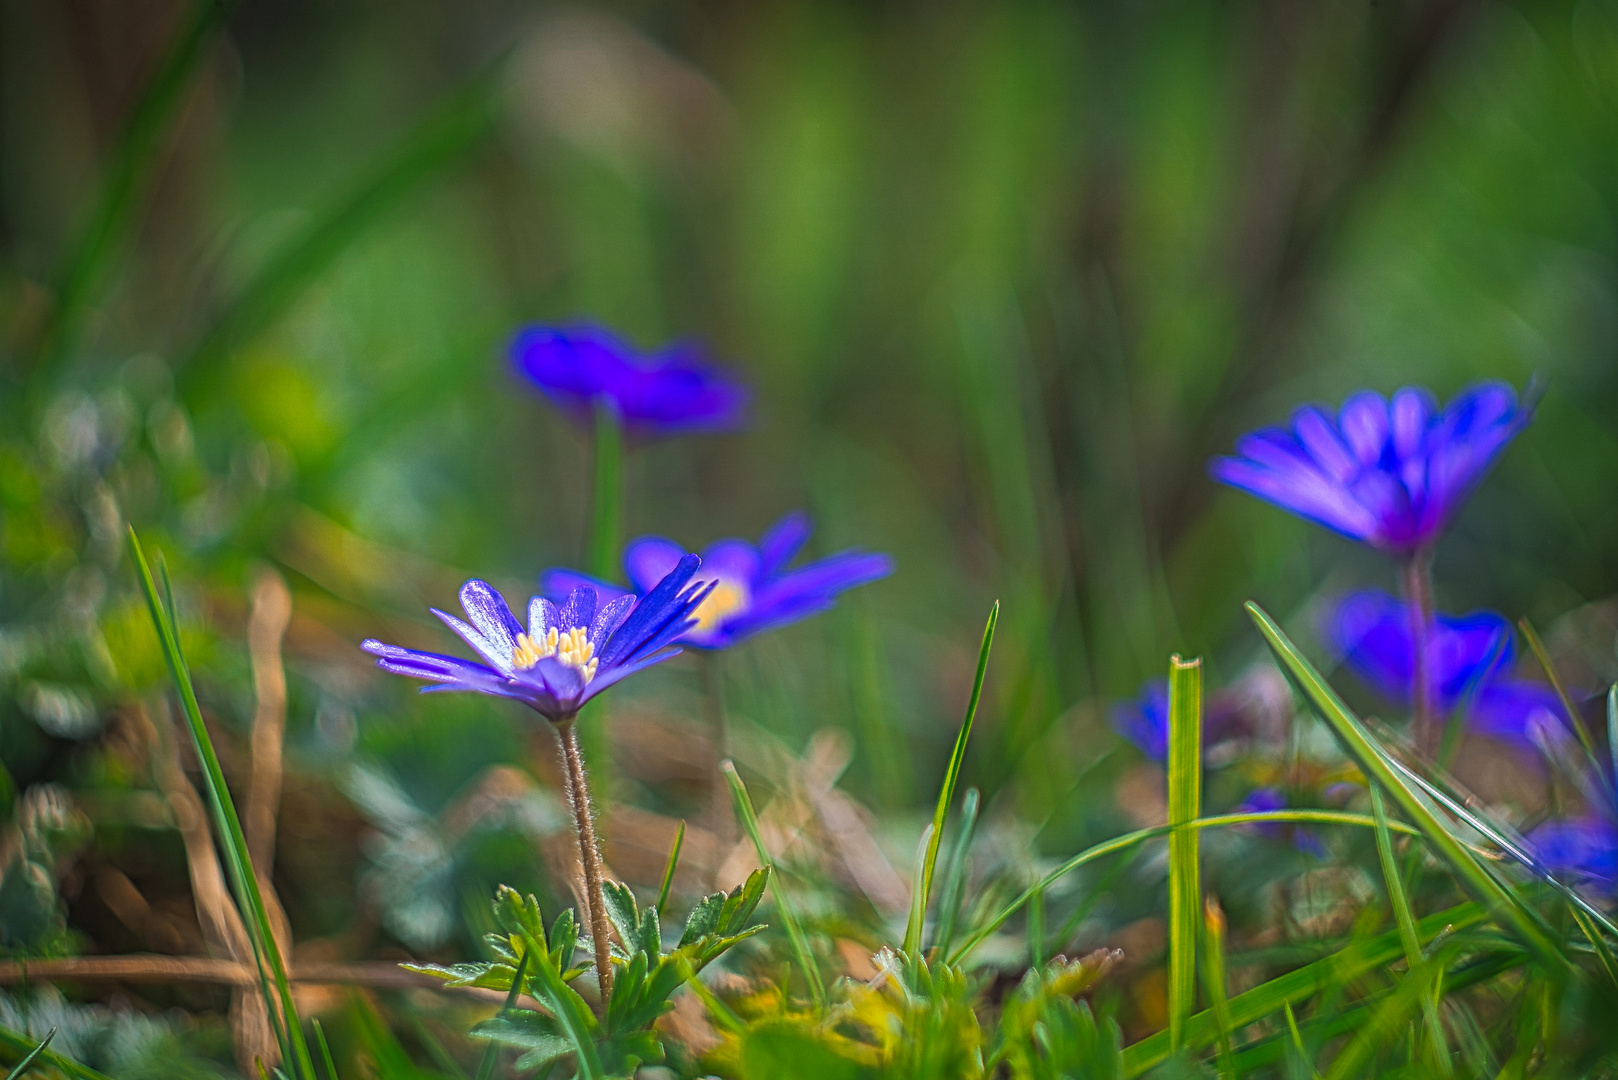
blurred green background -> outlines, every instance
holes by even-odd
[[[820,554],[855,545],[893,553],[900,570],[818,619],[747,644],[714,664],[739,758],[802,754],[817,730],[842,730],[852,760],[843,782],[902,868],[953,739],[989,603],[1004,603],[987,700],[966,773],[1034,858],[1115,828],[1120,814],[1099,779],[1129,765],[1105,713],[1176,652],[1208,656],[1214,683],[1234,681],[1260,653],[1239,603],[1255,597],[1309,641],[1320,596],[1393,578],[1380,559],[1206,478],[1205,459],[1302,402],[1421,382],[1445,397],[1474,379],[1549,380],[1541,411],[1438,548],[1439,604],[1607,627],[1581,656],[1590,677],[1614,678],[1611,599],[1618,590],[1618,4],[1597,2],[639,3],[581,7],[496,2],[4,2],[0,15],[0,740],[8,800],[45,781],[73,790],[97,831],[59,887],[78,949],[154,949],[95,885],[111,866],[156,906],[187,891],[179,841],[137,811],[148,781],[129,717],[159,699],[164,671],[123,548],[126,522],[164,554],[178,582],[210,722],[243,749],[255,702],[245,631],[255,575],[270,567],[291,586],[287,765],[276,879],[299,939],[332,942],[333,956],[465,948],[495,880],[568,895],[535,851],[558,827],[546,739],[499,702],[426,697],[376,675],[355,645],[369,635],[448,649],[427,611],[474,574],[522,597],[542,568],[583,560],[590,479],[588,439],[507,372],[505,343],[524,322],[598,319],[648,347],[692,336],[757,388],[750,431],[637,445],[628,457],[628,535],[659,531],[695,548],[808,508]],[[615,799],[654,824],[709,813],[701,665],[688,657],[617,692],[593,748]],[[494,766],[528,776],[484,829],[447,825]]]

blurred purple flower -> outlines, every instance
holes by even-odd
[[[713,589],[710,583],[687,585],[701,564],[697,556],[686,554],[639,600],[629,596],[610,598],[598,607],[598,593],[587,585],[574,589],[560,606],[541,596],[529,601],[529,625],[526,633],[499,592],[481,580],[468,581],[459,594],[468,622],[433,608],[433,612],[481,656],[487,664],[367,640],[360,647],[378,657],[378,666],[387,671],[436,683],[422,691],[473,691],[518,700],[554,722],[571,719],[588,700],[630,675],[675,656],[680,650],[669,647],[694,624],[691,615]]]
[[[1608,812],[1572,820],[1547,822],[1532,830],[1527,838],[1534,855],[1549,869],[1564,881],[1593,888],[1607,895],[1618,893],[1618,821]]]
[[[1499,382],[1484,382],[1459,393],[1441,413],[1430,391],[1414,387],[1402,388],[1388,401],[1372,390],[1355,394],[1344,403],[1335,419],[1315,405],[1295,411],[1290,428],[1269,427],[1245,436],[1237,443],[1238,456],[1213,458],[1209,471],[1216,480],[1244,490],[1353,539],[1395,554],[1408,555],[1432,542],[1512,438],[1532,419],[1532,407],[1520,403],[1513,387]]]
[[[886,577],[894,570],[890,556],[849,550],[793,570],[785,569],[808,540],[812,528],[806,514],[792,513],[766,531],[758,545],[736,538],[714,542],[702,555],[704,577],[714,583],[711,592],[694,613],[695,625],[680,639],[682,643],[706,649],[723,649],[751,635],[782,626],[830,608],[839,592]],[[635,592],[645,592],[678,561],[684,549],[662,537],[644,537],[631,543],[624,554],[624,568]],[[630,591],[567,569],[548,570],[541,580],[544,591],[557,596],[581,585],[591,585],[604,595],[633,595]]]
[[[1427,632],[1425,673],[1429,700],[1436,711],[1446,715],[1471,696],[1467,718],[1477,732],[1530,748],[1537,746],[1541,737],[1559,738],[1565,731],[1560,702],[1551,686],[1509,677],[1514,644],[1511,627],[1503,617],[1487,611],[1458,617],[1437,615]],[[1338,604],[1326,628],[1328,638],[1358,676],[1389,701],[1408,704],[1413,700],[1413,658],[1410,609],[1388,593],[1372,590],[1350,595]]]
[[[695,345],[680,342],[646,356],[602,327],[589,325],[566,327],[533,326],[520,331],[510,348],[514,370],[564,410],[587,419],[599,401],[610,403],[630,431],[652,435],[735,430],[744,424],[749,392],[744,386],[705,361]]]
[[[1140,749],[1150,760],[1161,763],[1167,758],[1169,718],[1168,683],[1163,677],[1146,681],[1137,698],[1115,704],[1112,711],[1112,725],[1115,731]],[[1249,695],[1229,692],[1211,694],[1205,701],[1203,723],[1203,748],[1205,756],[1220,742],[1244,733],[1247,727],[1244,706]]]
[[[1328,853],[1322,842],[1311,830],[1295,825],[1276,822],[1262,822],[1246,826],[1255,833],[1275,840],[1288,840],[1301,851],[1323,861],[1328,860]],[[1283,792],[1274,788],[1257,788],[1232,810],[1233,813],[1269,812],[1289,808],[1289,801]]]

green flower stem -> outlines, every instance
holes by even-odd
[[[575,823],[585,881],[585,897],[603,1009],[610,995],[612,978],[609,925],[602,893],[603,867],[595,835],[590,797],[574,719],[568,719],[557,726],[565,766],[566,790]]]
[[[620,545],[623,493],[622,473],[623,437],[621,421],[612,402],[602,399],[596,405],[594,419],[592,526],[589,544],[589,572],[600,578],[610,580],[616,577]]]
[[[1429,547],[1414,552],[1402,569],[1402,591],[1410,612],[1412,652],[1412,701],[1414,717],[1413,732],[1416,744],[1424,754],[1431,756],[1437,748],[1437,734],[1427,675],[1427,636],[1435,611],[1432,576],[1432,553]]]

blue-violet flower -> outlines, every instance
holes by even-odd
[[[651,435],[735,430],[745,422],[749,393],[745,387],[707,362],[693,343],[678,342],[647,356],[600,326],[581,325],[569,327],[532,326],[519,332],[510,349],[514,369],[562,409],[588,419],[599,403],[608,403],[631,432]]]
[[[1169,695],[1167,678],[1150,679],[1143,684],[1137,697],[1114,704],[1111,719],[1114,730],[1141,750],[1149,760],[1161,763],[1167,759],[1169,731]],[[1218,743],[1248,733],[1244,705],[1245,695],[1227,692],[1211,694],[1205,704],[1203,722],[1203,749],[1206,756]]]
[[[1488,611],[1461,616],[1436,615],[1426,632],[1427,699],[1439,714],[1447,714],[1469,699],[1468,720],[1477,732],[1530,748],[1537,746],[1540,737],[1559,738],[1566,730],[1558,697],[1549,685],[1512,678],[1509,674],[1513,653],[1512,629],[1504,618]],[[1408,705],[1413,699],[1414,649],[1411,642],[1412,618],[1408,606],[1385,592],[1370,590],[1349,595],[1339,603],[1328,621],[1325,634],[1355,673],[1387,700]]]
[[[1433,541],[1512,438],[1532,419],[1532,408],[1519,402],[1515,389],[1501,382],[1484,382],[1459,393],[1442,412],[1429,391],[1414,387],[1401,388],[1389,402],[1372,390],[1355,394],[1344,403],[1335,419],[1316,406],[1304,406],[1294,414],[1290,428],[1269,427],[1245,436],[1237,445],[1238,456],[1214,458],[1209,469],[1214,479],[1244,490],[1353,539],[1398,555],[1410,555]]]
[[[794,512],[773,525],[756,545],[741,539],[725,539],[712,544],[702,555],[704,577],[714,580],[714,588],[694,613],[695,624],[679,639],[682,643],[705,649],[724,649],[750,636],[829,609],[840,592],[890,575],[894,562],[887,555],[848,550],[790,571],[787,567],[806,542],[812,529],[807,515]],[[631,543],[624,553],[624,570],[636,593],[645,593],[681,558],[682,547],[662,537],[644,537]],[[585,584],[606,596],[629,595],[631,591],[569,570],[550,570],[542,578],[543,591],[556,596]]]
[[[569,721],[587,701],[630,675],[668,659],[680,651],[672,645],[694,625],[692,614],[714,588],[710,581],[688,585],[701,563],[697,556],[687,553],[639,600],[626,594],[600,602],[596,589],[584,584],[573,590],[559,606],[543,596],[530,599],[526,633],[499,592],[481,580],[468,581],[459,592],[467,622],[433,608],[433,612],[482,657],[484,663],[367,640],[361,648],[379,657],[378,666],[387,671],[436,683],[422,691],[466,691],[517,699],[553,722]]]

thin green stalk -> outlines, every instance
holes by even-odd
[[[770,884],[783,925],[787,931],[791,945],[808,984],[811,996],[817,1010],[823,1011],[826,1003],[824,984],[809,944],[785,889],[779,867],[771,857],[763,843],[755,811],[745,786],[731,761],[726,760],[721,765],[731,789],[738,817],[754,846],[761,863],[771,871]]]
[[[206,789],[220,837],[225,860],[263,979],[263,965],[268,967],[282,1008],[279,1019],[268,1003],[272,998],[265,986],[265,998],[272,1022],[283,1020],[295,1077],[314,1080],[316,1073],[292,997],[286,966],[270,924],[241,824],[199,707],[179,639],[172,606],[166,612],[134,528],[129,529],[130,544],[147,604],[186,717],[195,749],[202,764]]]
[[[329,1080],[340,1080],[329,1045],[319,1018],[313,1018],[312,1024],[317,1043],[321,1052],[322,1058],[326,1068]]]
[[[675,837],[670,850],[655,906],[660,915],[665,911],[665,906],[671,889],[687,828],[687,822],[682,819],[679,823]]]
[[[530,952],[525,950],[519,960],[513,976],[512,983],[499,1016],[505,1016],[515,1008],[523,987],[525,974],[530,957]],[[491,1080],[498,1057],[499,1043],[491,1039],[481,1057],[475,1080]]]
[[[1237,1073],[1232,1054],[1233,1041],[1228,1002],[1228,977],[1226,961],[1227,925],[1223,911],[1216,898],[1211,894],[1205,898],[1203,914],[1203,952],[1202,979],[1205,996],[1214,1019],[1218,1038],[1220,1075],[1228,1080],[1235,1077]]]
[[[1519,620],[1518,626],[1554,689],[1593,771],[1598,779],[1602,774],[1593,739],[1554,666],[1542,641],[1530,620],[1525,616]]]
[[[1176,827],[1169,838],[1169,938],[1168,1015],[1171,1047],[1177,1052],[1183,1045],[1185,1021],[1195,1006],[1197,940],[1202,905],[1197,831]],[[1170,660],[1167,777],[1168,824],[1171,828],[1188,824],[1201,814],[1201,780],[1202,673],[1200,660],[1183,661],[1176,655]]]
[[[1417,938],[1414,920],[1394,853],[1383,796],[1379,788],[1372,786],[1370,791],[1373,810],[1376,821],[1376,846],[1389,897],[1406,957],[1408,970],[1415,971],[1423,961],[1421,946]],[[1449,1055],[1436,1001],[1428,996],[1422,1004],[1427,1029],[1442,1075],[1450,1075]]]
[[[1029,911],[1027,927],[1028,944],[1030,952],[1031,966],[1036,969],[1043,967],[1045,959],[1045,907],[1043,890],[1036,890],[1028,905]]]
[[[931,832],[921,866],[919,899],[913,904],[904,939],[903,950],[913,963],[918,955],[935,865],[947,814],[964,760],[965,753],[980,699],[1000,608],[998,599],[992,607],[983,632],[975,675],[965,715],[960,726],[936,804],[931,826]]]
[[[963,808],[952,847],[940,899],[939,927],[935,944],[943,956],[948,954],[958,922],[967,869],[967,858],[978,817],[980,798],[977,788],[969,788],[963,798]]]

